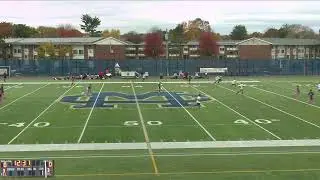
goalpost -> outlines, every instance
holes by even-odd
[[[6,73],[9,78],[11,75],[11,67],[9,66],[0,66],[0,76],[2,76]]]

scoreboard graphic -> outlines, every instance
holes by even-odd
[[[4,176],[11,177],[53,177],[54,175],[54,160],[0,160],[0,177]]]

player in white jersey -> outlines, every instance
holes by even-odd
[[[232,86],[235,86],[236,88],[237,81],[234,79],[232,82]]]
[[[220,83],[222,80],[222,76],[216,76],[215,78],[215,82],[213,83]]]
[[[317,86],[318,90],[319,93],[320,91],[320,82]]]
[[[201,105],[201,101],[200,103],[201,97],[201,95],[199,94],[196,99],[196,104],[200,109]]]
[[[240,87],[239,91],[236,92],[236,94],[240,94],[239,93],[243,94],[244,92],[244,87],[243,89],[244,85],[245,84],[240,84],[239,87]]]

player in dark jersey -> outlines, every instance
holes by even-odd
[[[90,83],[87,88],[87,96],[88,96],[92,94],[92,85]]]
[[[161,92],[161,89],[162,85],[160,81],[158,84],[158,91]]]
[[[3,75],[3,79],[5,83],[7,78],[7,73],[5,72]]]
[[[4,96],[4,90],[3,83],[0,88],[0,105],[2,102],[2,100]]]
[[[75,77],[73,76],[71,76],[71,86],[74,86]]]
[[[308,94],[309,98],[309,103],[312,103],[313,105],[314,99],[313,95],[314,97],[314,93],[311,88]]]
[[[297,98],[300,94],[300,86],[298,84],[296,87],[296,96]]]
[[[192,76],[190,75],[189,74],[188,79],[189,84],[191,84]]]

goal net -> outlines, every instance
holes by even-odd
[[[6,73],[9,78],[11,74],[10,66],[0,66],[0,76],[2,76]]]

